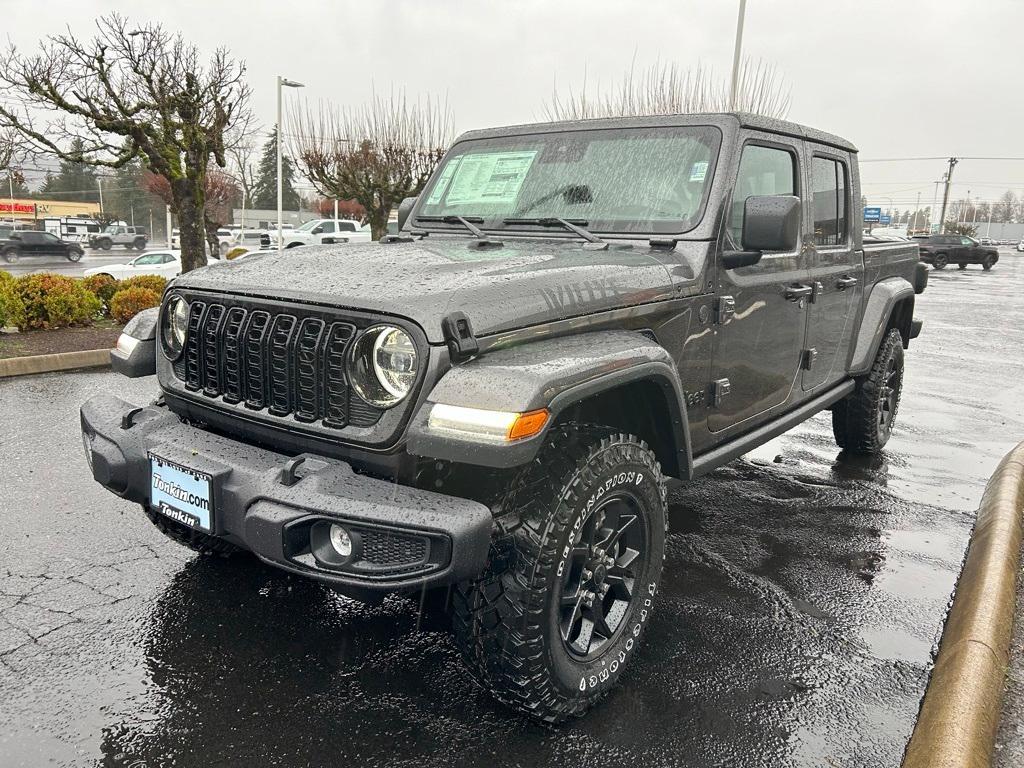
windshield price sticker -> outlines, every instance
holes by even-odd
[[[709,164],[707,161],[700,161],[692,163],[689,179],[690,182],[704,182],[708,170]]]
[[[448,189],[451,179],[454,173],[458,168],[463,158],[461,156],[455,158],[446,164],[432,190],[427,202],[428,205],[434,205],[439,203]]]
[[[516,201],[524,180],[537,154],[537,150],[464,155],[459,164],[450,185],[446,201],[446,205],[494,203],[510,204]]]

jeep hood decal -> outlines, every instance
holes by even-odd
[[[452,311],[466,312],[475,334],[480,336],[550,321],[670,298],[680,283],[694,282],[692,270],[675,265],[671,272],[646,245],[601,251],[585,250],[576,242],[519,239],[499,248],[476,249],[469,238],[433,235],[417,242],[382,245],[377,243],[304,247],[216,264],[176,278],[178,286],[265,298],[291,300],[396,315],[419,323],[432,343],[442,342],[441,320]]]

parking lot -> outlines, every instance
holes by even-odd
[[[140,255],[140,251],[118,247],[106,251],[102,250],[86,249],[85,255],[77,262],[72,262],[64,258],[56,257],[25,257],[13,264],[0,261],[0,268],[16,276],[38,272],[52,272],[72,277],[81,277],[86,269],[99,266],[126,263]],[[165,243],[151,243],[147,250],[159,250],[165,247]]]
[[[155,394],[155,380],[126,380],[107,371],[0,380],[0,489],[0,751],[4,765],[200,766],[234,762],[247,765],[703,765],[782,766],[898,765],[916,716],[984,483],[1004,452],[1024,436],[1024,358],[1018,336],[1024,324],[1024,256],[1004,247],[996,269],[934,272],[916,311],[925,328],[910,350],[897,431],[882,457],[870,461],[841,456],[833,441],[827,412],[697,482],[672,489],[669,545],[660,599],[641,654],[620,687],[588,717],[560,728],[543,728],[508,712],[470,682],[439,616],[419,617],[415,602],[394,597],[375,607],[351,602],[311,582],[282,575],[245,559],[217,563],[202,559],[166,541],[134,506],[113,497],[90,480],[80,444],[77,407],[101,390],[141,403]],[[79,270],[131,254],[114,250],[66,267]],[[25,260],[16,270],[62,269]]]

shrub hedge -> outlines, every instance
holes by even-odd
[[[5,271],[0,271],[0,327],[14,326],[20,327],[24,321],[24,305],[16,289],[16,279],[9,273]]]
[[[119,323],[125,324],[140,311],[159,305],[161,296],[159,292],[143,286],[136,285],[119,290],[113,295],[109,309],[111,317]]]

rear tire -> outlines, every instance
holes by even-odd
[[[889,439],[896,419],[902,387],[904,360],[903,340],[898,330],[892,328],[883,339],[870,372],[865,376],[857,377],[855,390],[832,407],[833,430],[836,442],[841,448],[855,453],[868,454],[880,452]]]
[[[503,703],[551,724],[585,713],[612,689],[636,649],[650,615],[664,560],[667,512],[665,480],[653,452],[639,438],[602,427],[568,425],[555,427],[538,457],[512,484],[494,512],[500,532],[492,545],[489,564],[479,579],[461,584],[452,592],[455,634],[463,656],[475,679]]]
[[[3,252],[3,257],[6,262],[10,264],[14,264],[18,262],[20,258],[20,253],[16,250],[13,249]]]
[[[966,270],[967,266],[965,263],[959,263],[958,266],[959,270]]]
[[[145,238],[140,237],[135,239],[133,243],[133,247],[137,250],[141,251],[145,250],[147,243]]]
[[[945,253],[935,254],[933,261],[933,268],[938,270],[942,270],[947,266],[948,262],[948,257]]]
[[[166,536],[176,542],[205,556],[226,558],[240,551],[238,547],[220,538],[198,531],[165,516],[143,505],[144,512],[154,525]]]

